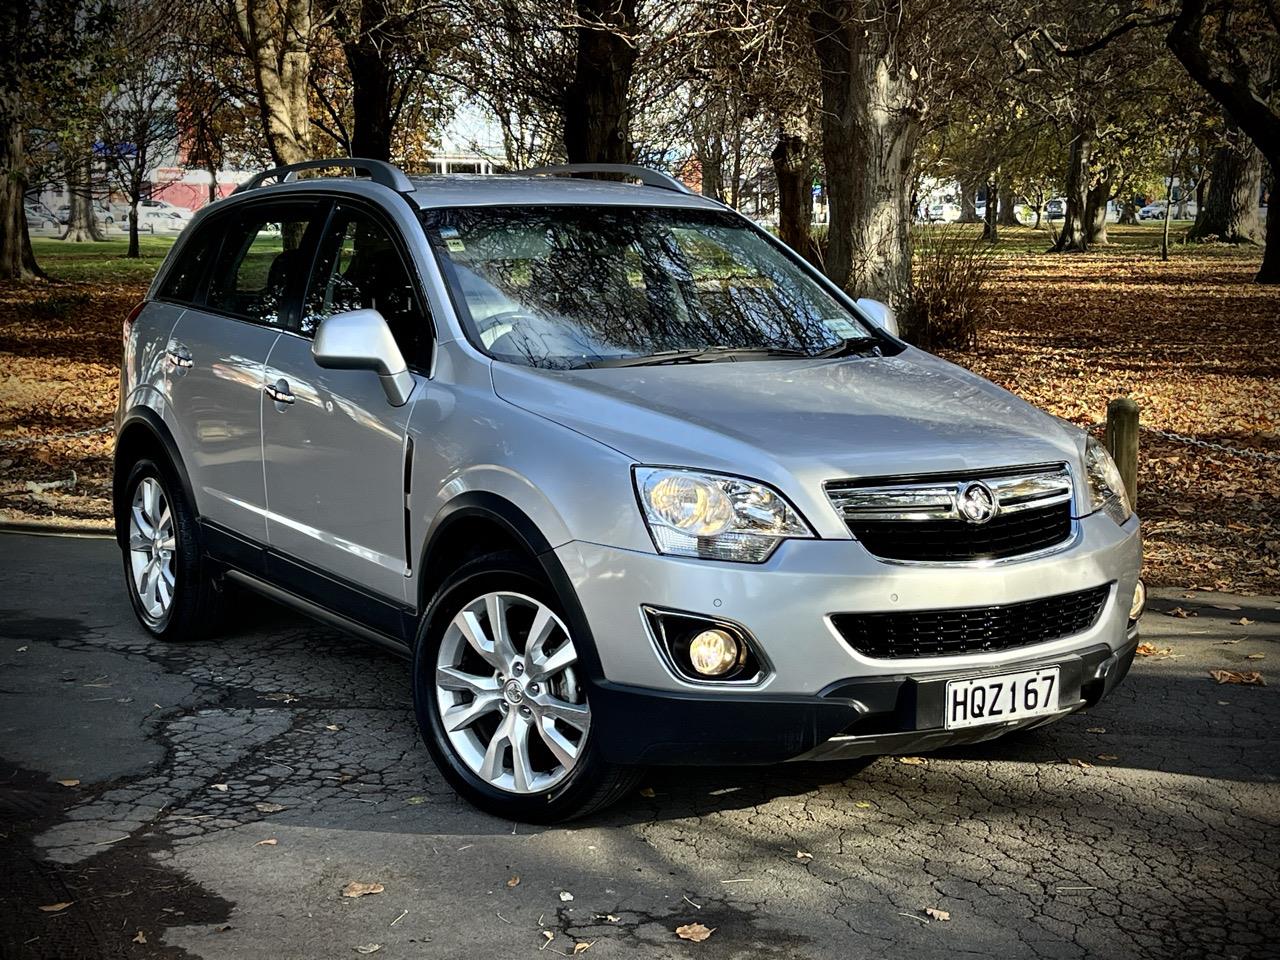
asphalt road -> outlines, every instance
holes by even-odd
[[[608,812],[568,828],[536,829],[487,818],[454,798],[416,739],[404,662],[261,601],[242,600],[219,641],[160,647],[134,625],[119,579],[116,547],[107,541],[0,536],[0,956],[32,958],[197,957],[219,960],[357,957],[375,945],[378,958],[535,958],[585,945],[586,960],[612,958],[1167,958],[1280,956],[1280,689],[1215,684],[1209,669],[1273,671],[1280,663],[1280,602],[1168,591],[1153,602],[1144,636],[1171,655],[1140,659],[1125,685],[1101,707],[1040,731],[911,763],[886,758],[869,763],[654,771],[645,789]],[[673,929],[695,921],[715,930],[704,943],[681,942]],[[350,881],[383,884],[383,892],[352,899],[340,895]],[[950,920],[929,920],[925,908],[946,910]]]

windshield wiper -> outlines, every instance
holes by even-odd
[[[878,338],[870,336],[857,336],[843,339],[838,343],[811,356],[818,358],[831,358],[848,356],[870,352],[875,352],[878,356],[881,342]]]
[[[646,355],[603,358],[586,362],[585,366],[596,368],[605,367],[621,367],[683,363],[710,362],[732,360],[741,355],[757,356],[804,357],[811,356],[804,351],[786,348],[713,346],[690,349],[665,351]]]

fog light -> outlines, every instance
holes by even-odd
[[[710,629],[698,633],[690,642],[688,655],[693,668],[701,675],[713,677],[723,675],[737,665],[740,655],[739,643],[726,631],[719,629]]]
[[[1142,615],[1145,609],[1146,597],[1146,590],[1144,582],[1139,578],[1136,583],[1128,618],[1130,622],[1136,622]]]

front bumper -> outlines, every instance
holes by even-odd
[[[592,680],[593,734],[614,762],[677,763],[685,761],[743,763],[919,750],[989,738],[1008,731],[1008,725],[942,731],[941,708],[931,716],[930,697],[941,698],[946,679],[1006,672],[1052,663],[1062,666],[1061,715],[1100,699],[1127,671],[1137,640],[1126,619],[1142,562],[1137,518],[1120,527],[1100,513],[1080,520],[1080,536],[1068,550],[1031,560],[981,565],[896,564],[879,561],[854,540],[792,540],[761,565],[689,560],[574,541],[554,551],[577,596],[594,640],[601,675]],[[999,652],[913,659],[872,659],[855,652],[833,628],[830,617],[839,613],[924,610],[1012,603],[1104,585],[1112,587],[1098,620],[1085,632],[1045,643]],[[769,668],[759,683],[733,686],[690,682],[674,674],[659,651],[641,609],[648,605],[731,620],[750,632]],[[1102,680],[1093,675],[1105,663],[1111,664]]]
[[[988,740],[1016,730],[1049,723],[1079,709],[1095,705],[1123,680],[1132,663],[1137,645],[1136,630],[1118,651],[1100,643],[1071,655],[1011,662],[1010,671],[1053,665],[1060,667],[1060,709],[1054,714],[951,731],[943,729],[943,698],[947,680],[990,672],[959,669],[948,671],[840,681],[813,697],[727,696],[715,693],[666,693],[606,682],[597,684],[591,694],[593,732],[609,761],[620,764],[765,764],[793,760],[823,760],[918,752]]]

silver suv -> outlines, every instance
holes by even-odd
[[[546,168],[517,176],[412,178],[378,161],[307,163],[262,174],[194,218],[125,326],[113,498],[129,596],[144,628],[167,641],[204,633],[226,588],[243,585],[410,657],[417,719],[428,749],[449,783],[478,806],[514,820],[557,821],[596,809],[625,793],[644,764],[741,764],[921,751],[977,741],[1048,722],[1098,702],[1129,670],[1143,604],[1139,528],[1114,463],[1098,442],[974,375],[902,342],[887,307],[850,299],[794,253],[738,214],[654,171],[617,167]],[[338,165],[360,176],[297,178],[298,170]]]

